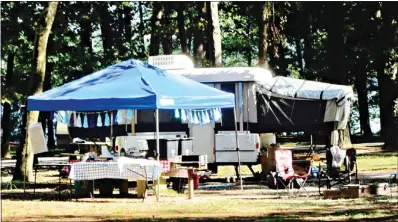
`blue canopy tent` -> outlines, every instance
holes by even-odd
[[[126,61],[121,62],[61,86],[33,96],[29,96],[27,102],[27,109],[30,111],[59,111],[63,110],[76,111],[94,111],[128,109],[156,109],[156,129],[157,153],[159,153],[159,109],[189,109],[193,110],[197,109],[214,108],[235,108],[235,98],[234,94],[225,92],[200,83],[181,76],[170,74],[163,70],[143,62],[131,59]],[[240,159],[238,151],[238,160]],[[236,140],[238,147],[237,135]]]
[[[59,110],[81,111],[90,110],[146,109],[191,109],[214,108],[223,108],[234,107],[235,103],[235,99],[233,94],[224,92],[205,85],[181,76],[170,74],[163,70],[137,60],[128,60],[116,64],[94,73],[58,87],[39,94],[28,97],[28,110],[50,111]]]

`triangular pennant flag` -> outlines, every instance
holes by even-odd
[[[208,110],[207,110],[205,111],[204,112],[204,123],[206,124],[211,123],[208,112]]]
[[[70,124],[69,125],[70,127],[74,127],[75,117],[74,119],[74,115],[75,114],[71,113],[70,120]]]
[[[118,111],[111,111],[112,120],[111,124],[113,125],[117,125],[119,122],[117,121],[117,117]]]
[[[220,108],[216,108],[214,111],[214,118],[216,121],[220,121],[221,119],[221,112]]]
[[[89,114],[88,117],[89,126],[87,127],[91,128],[94,128],[95,126],[95,114]]]
[[[77,125],[75,126],[79,127],[82,127],[81,121],[81,117],[80,114],[81,113],[77,114]]]
[[[88,121],[87,114],[85,114],[84,117],[83,124],[83,128],[88,128]]]
[[[109,115],[111,115],[109,113],[105,113],[105,119],[104,126],[110,126],[110,119]]]
[[[56,112],[55,115],[55,121],[58,122],[64,123],[64,120],[60,112]]]
[[[180,118],[180,114],[178,109],[175,109],[175,118],[178,119]]]
[[[122,123],[123,118],[122,114],[122,110],[118,110],[117,113],[116,118],[116,122],[120,124],[121,123]]]
[[[68,124],[69,122],[69,115],[68,111],[63,111],[65,124]]]
[[[133,112],[134,111],[130,109],[128,110],[127,111],[126,118],[130,120],[132,120],[134,117]]]
[[[193,115],[194,120],[193,118],[194,125],[195,124],[199,124],[200,122],[198,118],[198,114],[195,112],[193,112],[194,117]]]
[[[184,109],[182,109],[181,112],[181,119],[184,123],[185,121],[186,123],[187,119],[186,113]]]
[[[99,112],[97,119],[97,127],[102,127],[103,125],[102,124],[102,120],[101,115]]]
[[[208,114],[209,120],[212,124],[213,123],[215,122],[214,113],[214,109],[210,109],[209,111],[208,109]]]

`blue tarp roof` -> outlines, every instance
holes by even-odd
[[[184,77],[172,74],[143,62],[131,59],[126,61],[121,62],[61,86],[36,95],[28,96],[27,110],[52,111],[63,110],[78,111],[131,109],[189,109],[220,108],[235,107],[235,101],[234,94],[221,91]]]

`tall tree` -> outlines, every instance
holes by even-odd
[[[114,46],[113,48],[114,40],[114,35],[113,30],[111,26],[112,22],[112,18],[109,11],[109,3],[107,2],[100,2],[98,7],[99,11],[100,24],[101,30],[101,35],[103,43],[103,48],[105,56],[105,60],[108,62],[113,60],[114,58]]]
[[[83,67],[82,71],[81,76],[86,75],[93,72],[92,56],[94,54],[92,46],[92,40],[91,36],[93,31],[92,24],[91,13],[91,2],[77,2],[77,4],[80,4],[81,12],[81,17],[79,22],[80,28],[80,47],[82,54],[82,58],[89,58],[83,60]],[[51,45],[53,44],[48,44]]]
[[[182,54],[183,53],[187,55],[189,54],[189,51],[187,43],[187,39],[185,29],[185,19],[184,12],[186,9],[186,3],[184,2],[180,2],[177,6],[177,15],[178,31],[181,47]]]
[[[368,136],[372,136],[372,132],[370,127],[369,110],[368,96],[367,85],[366,65],[368,61],[369,60],[361,59],[358,62],[356,66],[357,66],[355,78],[355,86],[357,90],[358,100],[358,102],[360,125],[361,134],[368,137]]]
[[[257,22],[259,27],[259,37],[258,58],[258,66],[264,67],[263,66],[268,66],[267,57],[267,47],[268,49],[267,37],[269,18],[269,3],[267,2],[260,2],[258,6]]]
[[[140,52],[139,54],[141,58],[147,57],[146,56],[145,42],[144,33],[144,29],[143,8],[143,4],[140,0],[138,3],[139,3],[138,7],[139,11],[139,27],[138,27],[140,38]]]
[[[1,155],[2,158],[9,157],[9,146],[11,131],[12,127],[10,119],[11,111],[11,106],[10,101],[5,101],[1,104],[3,105],[2,119],[1,126],[2,130]],[[14,52],[10,52],[7,57],[7,72],[5,77],[6,79],[5,83],[5,87],[2,89],[5,91],[10,87],[12,86],[12,81],[14,70],[15,53]]]
[[[163,4],[164,12],[164,13],[162,21],[163,25],[162,26],[162,32],[163,34],[161,40],[163,51],[164,54],[167,55],[172,54],[173,49],[173,45],[172,36],[174,31],[173,28],[171,21],[172,9],[171,5],[165,3]]]
[[[218,2],[208,2],[207,5],[207,12],[208,16],[207,25],[208,40],[207,42],[208,48],[207,52],[208,56],[208,60],[210,61],[212,66],[219,67],[223,66],[222,65],[222,55],[221,36],[221,32],[219,23],[218,8]]]
[[[198,67],[203,66],[205,49],[205,25],[206,5],[210,2],[196,2],[196,7],[197,15],[195,19],[195,23],[193,49],[193,53],[195,58],[195,62]]]
[[[164,10],[161,2],[152,2],[153,9],[151,21],[151,25],[152,31],[151,29],[150,49],[150,54],[151,56],[160,54],[159,53],[160,39],[161,19],[163,18]]]
[[[327,39],[326,44],[328,63],[328,72],[324,79],[328,82],[336,84],[348,85],[347,61],[345,57],[345,32],[344,32],[346,12],[344,6],[344,2],[329,2],[326,7],[328,18],[326,22]],[[351,147],[351,143],[349,125],[348,123],[345,130],[339,130],[339,147]]]
[[[14,79],[17,80],[17,79],[14,75],[16,55],[17,51],[18,53],[17,47],[18,35],[21,29],[21,28],[18,22],[18,18],[21,14],[19,11],[21,6],[19,2],[10,2],[2,4],[2,17],[1,21],[2,27],[2,32],[8,34],[2,36],[1,40],[2,46],[2,55],[7,54],[7,64],[5,76],[2,75],[1,81],[2,97],[2,105],[3,107],[1,125],[2,130],[1,151],[1,156],[2,158],[6,157],[9,158],[9,144],[11,137],[11,132],[14,127],[11,120],[12,107],[12,103],[16,103],[15,98],[16,90],[14,86]]]
[[[398,85],[395,79],[397,74],[395,69],[391,68],[398,62],[398,55],[394,60],[394,48],[398,47],[397,43],[398,39],[396,38],[398,26],[396,22],[398,18],[397,3],[393,2],[383,2],[381,5],[380,12],[381,16],[379,33],[375,43],[375,63],[377,74],[379,90],[379,103],[380,111],[381,131],[385,144],[385,148],[390,149],[397,149],[398,145],[397,132],[398,124],[394,116],[394,108],[395,102],[398,98]]]
[[[53,24],[59,2],[49,2],[47,6],[44,10],[42,17],[38,23],[38,26],[36,30],[36,34],[34,50],[32,70],[31,85],[31,94],[37,94],[43,92],[43,85],[45,77],[46,71],[46,54],[48,38]],[[29,145],[29,137],[28,132],[26,132],[24,142],[20,144],[20,156],[17,157],[17,161],[16,168],[13,180],[19,180],[25,177],[28,181],[32,181],[33,177],[32,166],[33,168],[33,154],[30,146]],[[39,112],[35,111],[27,112],[26,117],[26,129],[30,125],[38,121]]]

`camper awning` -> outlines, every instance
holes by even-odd
[[[168,70],[170,73],[183,76],[196,81],[204,83],[209,83],[232,82],[261,82],[272,78],[273,74],[267,69],[256,67],[224,67],[222,68],[196,68],[188,69]]]
[[[78,111],[112,110],[127,109],[189,109],[220,108],[235,107],[235,99],[234,94],[221,91],[184,77],[172,74],[143,62],[131,59],[126,61],[121,62],[56,88],[47,91],[40,94],[28,97],[28,110],[51,111],[63,110]]]

